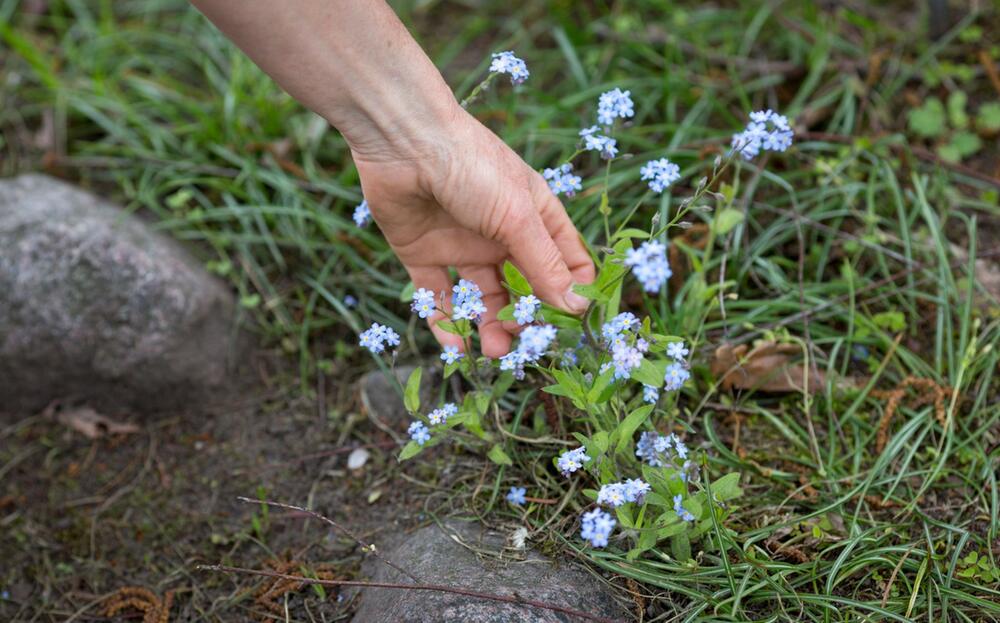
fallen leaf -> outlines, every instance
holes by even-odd
[[[711,366],[712,375],[720,379],[723,390],[740,389],[770,392],[801,392],[805,386],[806,371],[802,363],[792,360],[802,354],[802,348],[796,344],[784,343],[780,344],[772,341],[762,341],[755,344],[751,351],[746,344],[739,345],[723,344],[716,349]],[[821,391],[825,384],[825,377],[821,371],[814,369],[809,371],[808,388],[811,393]]]
[[[64,409],[56,412],[54,419],[65,426],[80,433],[89,439],[95,439],[110,435],[125,435],[139,432],[139,427],[133,424],[119,422],[101,414],[89,407],[84,406]]]

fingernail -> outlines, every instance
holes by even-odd
[[[564,302],[567,308],[572,311],[578,313],[583,313],[587,308],[590,302],[586,298],[574,292],[571,287],[564,296]]]

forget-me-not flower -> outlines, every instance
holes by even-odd
[[[398,346],[400,342],[400,337],[394,330],[378,323],[373,323],[370,328],[360,334],[359,339],[359,344],[374,354],[378,354],[384,351],[386,346]]]
[[[524,325],[533,322],[536,312],[540,309],[541,303],[539,299],[533,295],[527,295],[519,298],[514,308],[514,314],[515,319],[519,325]]]
[[[572,173],[572,165],[568,162],[556,168],[547,168],[542,171],[543,178],[547,181],[550,188],[555,195],[565,194],[568,197],[573,197],[577,191],[582,190],[581,177]]]
[[[616,524],[616,520],[608,513],[598,508],[584,514],[581,519],[581,537],[589,541],[593,547],[603,547],[607,545],[610,535]]]
[[[677,514],[683,521],[692,522],[696,519],[688,510],[683,507],[682,502],[683,498],[682,494],[678,494],[673,497],[674,509]]]
[[[479,287],[474,282],[464,279],[460,279],[458,283],[453,288],[452,303],[453,309],[452,316],[453,320],[461,320],[463,319],[478,322],[487,310],[482,300],[482,293]]]
[[[649,403],[655,403],[658,401],[660,394],[658,387],[643,384],[643,401]]]
[[[564,476],[568,476],[572,473],[582,468],[583,464],[592,459],[586,453],[586,448],[581,446],[575,449],[563,452],[557,460],[557,466]]]
[[[353,219],[358,227],[365,227],[371,222],[371,212],[369,208],[367,200],[363,200],[355,209],[353,213]]]
[[[464,354],[460,352],[457,346],[450,346],[452,345],[444,347],[440,357],[446,364],[453,364],[462,358]]]
[[[512,486],[506,496],[507,501],[511,504],[516,506],[520,506],[526,503],[526,487],[520,487]]]
[[[604,506],[608,506],[616,508],[622,505],[626,502],[625,487],[624,483],[610,483],[602,486],[598,493],[597,504]]]
[[[733,135],[731,143],[732,149],[739,152],[746,160],[750,160],[757,156],[761,150],[783,152],[792,144],[793,136],[787,117],[769,109],[765,111],[750,112],[750,121],[743,131]]]
[[[504,371],[512,371],[516,379],[521,380],[525,377],[524,367],[528,364],[536,363],[545,353],[556,336],[557,331],[553,325],[531,325],[521,332],[518,347],[500,358],[500,369]]]
[[[617,117],[624,119],[634,116],[634,104],[630,96],[630,91],[622,91],[619,87],[600,95],[598,103],[598,121],[603,125],[612,125]]]
[[[411,312],[418,314],[419,317],[425,319],[432,315],[436,308],[435,301],[435,295],[433,291],[421,287],[412,294]]]
[[[408,433],[413,441],[422,446],[430,439],[430,433],[426,425],[419,421],[415,421],[408,427]]]
[[[667,391],[672,391],[680,389],[683,385],[690,377],[690,372],[679,362],[673,362],[667,366],[664,378],[664,389]]]
[[[513,85],[520,85],[528,78],[530,74],[524,61],[514,55],[512,51],[505,51],[492,54],[492,60],[489,68],[489,72],[508,74]]]
[[[637,249],[629,249],[626,254],[625,265],[630,267],[634,276],[641,282],[645,291],[649,293],[657,293],[672,275],[672,271],[667,258],[665,245],[657,241],[646,241]]]
[[[640,170],[641,179],[648,182],[649,188],[658,194],[663,192],[666,188],[679,179],[681,176],[679,167],[665,158],[661,158],[647,162]]]
[[[591,126],[580,131],[579,134],[584,140],[584,149],[590,151],[598,151],[603,159],[613,159],[618,153],[617,143],[616,139],[599,134],[600,129],[599,126]]]
[[[691,351],[686,347],[684,342],[673,342],[667,345],[666,351],[666,355],[678,361],[683,361]]]

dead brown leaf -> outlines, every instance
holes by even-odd
[[[714,376],[720,379],[722,388],[726,390],[740,389],[769,392],[801,392],[805,386],[806,371],[801,362],[793,360],[803,352],[799,345],[769,341],[762,341],[755,344],[751,351],[746,344],[737,345],[723,344],[716,349],[711,366],[711,370]],[[825,375],[816,368],[808,373],[808,389],[812,394],[821,390],[825,384]]]
[[[140,428],[134,424],[126,422],[119,422],[108,417],[87,406],[69,407],[60,409],[57,405],[50,405],[44,413],[48,416],[53,416],[56,421],[90,439],[95,439],[111,435],[124,435],[138,433]]]

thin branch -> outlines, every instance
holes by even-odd
[[[510,596],[493,594],[443,585],[425,584],[409,584],[345,580],[326,580],[286,574],[265,570],[252,569],[222,565],[198,565],[195,569],[231,573],[240,573],[295,581],[304,584],[336,587],[341,586],[350,586],[368,588],[385,588],[407,590],[419,590],[450,593],[480,599],[533,607],[565,614],[585,620],[603,623],[617,623],[615,620],[531,599],[523,598],[516,594]]]
[[[341,525],[329,518],[315,511],[299,506],[265,500],[256,500],[242,496],[238,496],[237,499],[243,502],[253,504],[263,504],[274,507],[298,511],[327,523],[356,542],[366,553],[370,553],[382,562],[415,582],[420,582],[420,580],[391,561],[385,558],[379,554],[375,545],[366,542]]]

